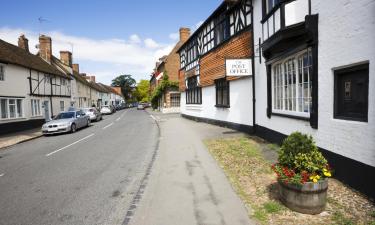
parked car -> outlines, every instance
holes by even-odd
[[[107,106],[102,106],[100,112],[105,115],[112,114],[113,113],[110,107],[111,106],[105,105]]]
[[[103,114],[94,107],[89,107],[91,108],[84,108],[82,109],[85,114],[89,116],[91,121],[99,121],[103,119],[102,115]]]
[[[90,117],[83,112],[82,110],[77,110],[79,111],[75,111],[61,112],[50,121],[42,125],[42,133],[46,135],[49,134],[61,133],[70,132],[74,133],[77,129],[79,129],[83,127],[88,127],[90,123]]]
[[[138,104],[137,109],[138,110],[144,110],[145,108],[143,104]]]

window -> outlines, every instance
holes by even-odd
[[[180,94],[178,93],[171,93],[170,96],[170,106],[173,107],[180,107]]]
[[[280,2],[280,0],[264,0],[265,2],[265,4],[266,14],[270,12],[274,7],[278,6],[278,5]]]
[[[196,76],[188,78],[187,82],[186,99],[186,104],[201,104],[202,102],[202,98],[201,91],[202,93],[201,87],[198,86],[198,76]]]
[[[66,85],[66,80],[64,78],[60,78],[60,84],[64,86]]]
[[[309,48],[308,50],[297,54],[287,58],[282,61],[277,62],[272,65],[272,89],[273,93],[272,98],[273,111],[277,113],[290,114],[296,116],[308,117],[311,110],[312,98],[311,100],[312,80],[312,56],[311,51]]]
[[[40,104],[40,100],[38,99],[31,99],[31,108],[32,116],[39,116],[41,115]]]
[[[1,98],[0,101],[0,109],[1,115],[0,119],[10,119],[19,118],[23,117],[23,101],[22,99],[18,99],[12,98],[11,99]]]
[[[0,81],[4,81],[5,79],[5,66],[0,64]]]
[[[228,81],[224,78],[222,79],[215,80],[216,92],[216,107],[229,107],[230,103],[229,98],[230,100],[229,91],[229,81]]]
[[[65,109],[64,105],[64,101],[60,101],[60,111],[64,111]]]
[[[353,120],[357,121],[361,121],[368,122],[368,95],[369,73],[369,64],[364,64],[334,71],[335,88],[334,97],[334,117],[340,119]]]
[[[220,45],[219,44],[229,38],[229,23],[228,18],[225,13],[224,13],[219,16],[218,17],[216,21],[215,32],[215,40],[216,45]]]

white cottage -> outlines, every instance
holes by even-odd
[[[324,0],[297,0],[291,1],[269,0],[253,0],[253,7],[254,23],[253,27],[254,39],[253,46],[260,51],[255,52],[255,130],[258,135],[272,141],[281,142],[285,136],[294,131],[299,131],[312,135],[335,170],[335,177],[340,179],[370,196],[375,197],[375,119],[375,2],[371,0],[341,1],[337,0],[328,1]]]
[[[70,99],[70,78],[65,75],[51,65],[51,57],[52,49],[47,47],[47,43],[51,42],[50,38],[44,36],[40,36],[40,57],[29,53],[28,41],[23,34],[18,41],[19,48],[0,39],[0,133],[2,134],[10,132],[39,126],[46,120],[48,120],[59,112],[66,109],[69,105]]]

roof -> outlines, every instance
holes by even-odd
[[[66,78],[67,76],[56,68],[51,65],[38,56],[34,55],[19,47],[11,44],[0,39],[0,62],[11,64],[13,64],[31,69],[49,74],[61,76]]]

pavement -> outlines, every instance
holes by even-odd
[[[138,111],[134,109],[126,109],[105,117],[103,121],[92,123],[90,127],[80,130],[73,134],[66,134],[43,137],[9,147],[0,151],[0,225],[31,225],[36,224],[41,225],[60,224],[79,225],[84,224],[91,225],[122,224],[132,201],[135,197],[155,153],[159,132],[156,122],[144,111]]]
[[[172,225],[176,224],[181,225],[191,225],[195,224],[200,225],[235,225],[256,224],[249,220],[246,209],[244,205],[235,193],[222,170],[209,153],[201,140],[209,138],[221,138],[244,135],[243,134],[232,130],[203,123],[199,123],[182,118],[177,114],[165,114],[149,111],[151,117],[158,121],[161,130],[161,134],[159,146],[153,169],[146,186],[141,192],[142,198],[139,202],[134,204],[134,212],[128,214],[129,224],[138,225]]]
[[[34,128],[36,129],[31,129],[23,131],[17,132],[12,133],[3,135],[0,136],[0,150],[7,147],[20,143],[34,139],[39,137],[42,136],[42,133],[40,128]]]

